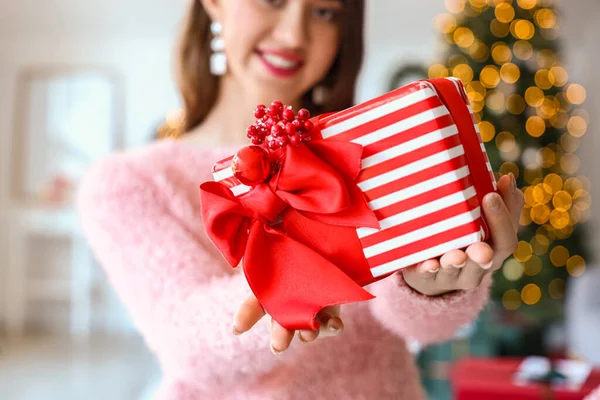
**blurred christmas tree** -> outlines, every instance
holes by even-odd
[[[437,16],[436,24],[444,36],[446,52],[444,62],[429,67],[429,77],[456,76],[465,83],[476,119],[494,169],[500,175],[513,173],[525,195],[526,205],[520,220],[519,248],[495,276],[493,298],[510,314],[541,324],[560,320],[567,278],[580,276],[586,269],[586,253],[583,248],[584,225],[590,216],[589,180],[578,174],[580,161],[576,153],[589,122],[589,115],[580,106],[587,96],[584,87],[570,81],[567,70],[562,66],[559,42],[560,15],[553,0],[446,0],[447,13]]]

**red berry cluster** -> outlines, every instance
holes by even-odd
[[[284,107],[282,101],[275,101],[268,107],[261,105],[257,106],[254,112],[256,118],[256,122],[247,128],[247,137],[251,140],[254,145],[260,145],[266,142],[267,146],[270,150],[277,150],[289,143],[296,146],[303,141],[310,141],[310,132],[313,128],[313,123],[309,121],[310,113],[307,109],[300,109],[296,115],[291,106]]]

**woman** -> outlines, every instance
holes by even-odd
[[[210,179],[211,165],[247,143],[245,128],[253,122],[252,111],[257,104],[280,100],[297,108],[306,107],[314,114],[350,107],[362,56],[363,1],[332,0],[193,0],[183,38],[180,63],[180,84],[186,108],[186,134],[181,140],[159,142],[130,153],[111,156],[93,168],[82,185],[79,199],[83,223],[94,250],[151,349],[158,355],[165,376],[160,399],[316,399],[337,397],[345,399],[417,399],[423,396],[415,366],[404,342],[407,337],[426,344],[451,338],[456,330],[473,319],[487,301],[492,272],[511,254],[517,242],[515,232],[524,198],[509,175],[499,180],[499,194],[487,196],[484,209],[493,234],[493,247],[480,242],[465,251],[454,251],[396,274],[367,288],[378,299],[358,304],[327,309],[320,313],[322,331],[302,331],[293,343],[294,333],[264,318],[264,311],[253,297],[239,268],[232,270],[208,241],[202,229],[197,184]]]

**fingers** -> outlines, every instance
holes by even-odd
[[[272,319],[271,322],[271,338],[270,343],[271,351],[276,355],[278,355],[289,348],[291,342],[294,336],[294,331],[288,330]]]
[[[512,218],[514,231],[518,233],[519,225],[519,220],[524,203],[524,196],[522,191],[517,188],[515,179],[513,174],[502,176],[498,182],[498,190]]]
[[[241,305],[235,315],[232,327],[232,332],[238,335],[246,332],[252,328],[265,314],[265,312],[258,300],[254,295],[250,295]]]
[[[483,208],[485,217],[490,229],[492,242],[494,251],[499,258],[505,259],[513,253],[517,245],[517,238],[513,224],[513,219],[501,196],[496,193],[490,193],[484,197]]]

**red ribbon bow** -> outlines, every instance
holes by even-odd
[[[314,140],[297,146],[286,146],[284,159],[279,172],[267,183],[259,185],[238,199],[226,186],[216,182],[208,182],[200,185],[202,216],[207,234],[232,267],[236,267],[243,258],[246,278],[253,292],[267,313],[287,329],[318,329],[319,324],[314,317],[323,307],[373,299],[372,295],[363,289],[355,278],[368,269],[356,232],[357,227],[379,228],[379,223],[367,204],[363,194],[355,182],[361,167],[362,146],[353,143]]]

